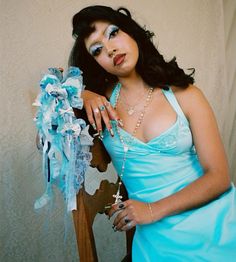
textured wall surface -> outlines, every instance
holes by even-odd
[[[236,142],[235,69],[236,24],[235,15],[236,2],[232,0],[164,0],[116,0],[112,1],[56,0],[49,1],[43,0],[23,0],[19,1],[9,0],[0,0],[0,88],[1,92],[0,99],[0,215],[0,261],[9,262],[13,261],[22,262],[42,261],[47,262],[58,261],[78,261],[75,238],[72,223],[66,222],[67,234],[64,240],[64,208],[61,196],[56,190],[55,195],[55,204],[50,212],[46,208],[37,213],[33,209],[33,202],[44,192],[44,182],[41,172],[41,157],[35,147],[35,138],[36,130],[33,122],[34,110],[31,105],[39,89],[38,83],[43,73],[51,66],[58,66],[67,67],[67,61],[73,42],[71,35],[71,19],[74,13],[87,5],[96,3],[111,5],[115,7],[123,5],[129,8],[137,20],[156,33],[155,42],[167,59],[176,55],[179,63],[183,68],[195,67],[196,71],[196,83],[203,91],[211,103],[216,115],[229,159],[232,179],[236,180],[235,166]],[[111,225],[103,215],[97,217],[94,227],[100,261],[119,261],[125,252],[124,235],[112,232]],[[100,174],[95,170],[90,169],[86,182],[87,190],[92,193],[98,186],[101,180],[108,177],[113,182],[115,178],[112,166],[106,174]]]
[[[236,183],[236,1],[232,0],[224,0],[223,2],[225,35],[226,65],[227,78],[226,84],[226,88],[227,92],[224,94],[228,97],[228,101],[226,105],[224,123],[222,131],[228,156],[232,178]]]

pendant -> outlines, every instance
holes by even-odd
[[[132,107],[128,109],[128,115],[130,115],[130,116],[134,114],[135,111],[133,107]]]
[[[120,192],[119,188],[117,192],[114,196],[113,194],[113,198],[115,198],[115,200],[114,204],[116,204],[122,201],[120,200],[123,198],[120,194]]]

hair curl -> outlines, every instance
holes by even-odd
[[[115,10],[110,7],[97,5],[84,8],[81,11],[74,15],[72,22],[73,26],[73,30],[72,34],[75,38],[75,42],[69,58],[69,64],[73,66],[78,66],[83,72],[84,82],[88,90],[104,95],[106,88],[113,85],[118,81],[117,77],[105,71],[86,50],[84,39],[90,35],[94,30],[90,23],[100,20],[107,21],[118,26],[123,31],[132,37],[137,43],[139,50],[139,56],[136,68],[137,72],[147,84],[153,87],[158,87],[165,88],[169,85],[173,85],[185,88],[194,83],[194,77],[193,79],[194,68],[190,74],[186,74],[178,65],[175,57],[171,60],[167,62],[154,45],[152,41],[153,33],[143,28],[136,22],[132,18],[130,12],[126,8],[122,7]]]

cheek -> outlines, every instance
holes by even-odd
[[[132,48],[134,55],[138,61],[139,54],[139,51],[137,43],[133,41],[132,46]]]
[[[130,53],[131,53],[134,60],[138,60],[139,55],[139,51],[138,46],[135,40],[131,38],[128,35],[126,39],[124,39],[124,44],[125,42],[129,44],[127,46],[128,48]]]
[[[106,57],[103,53],[103,51],[101,54],[96,57],[94,57],[94,58],[98,64],[102,67],[108,66],[107,65],[108,62]]]
[[[108,57],[100,55],[99,57],[95,59],[98,64],[105,70],[110,73],[114,73],[112,72],[113,64],[111,64],[111,60],[109,59],[106,58]]]

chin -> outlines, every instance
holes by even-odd
[[[119,77],[128,77],[134,74],[135,73],[136,73],[135,65],[130,66],[132,65],[127,66],[129,65],[125,65],[119,68],[121,69],[116,71],[116,76]]]

